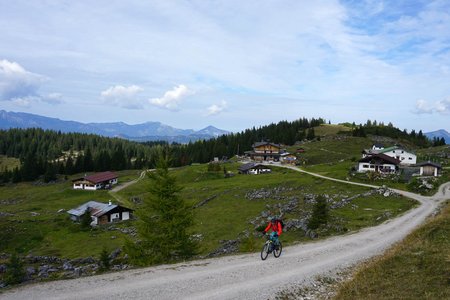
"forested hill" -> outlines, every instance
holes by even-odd
[[[145,145],[118,138],[108,138],[90,134],[70,133],[64,133],[39,129],[11,129],[7,130],[0,130],[0,154],[20,159],[20,167],[13,170],[1,170],[3,182],[10,181],[14,182],[36,180],[40,175],[45,175],[45,181],[53,180],[57,174],[64,174],[69,175],[82,172],[113,170],[136,169],[154,165],[157,152],[164,143],[150,142]]]
[[[70,133],[64,133],[39,129],[18,129],[0,130],[0,154],[20,159],[20,166],[13,170],[1,169],[1,182],[13,182],[34,180],[42,176],[45,181],[56,179],[56,174],[67,175],[84,172],[131,169],[151,168],[155,166],[155,161],[163,149],[170,152],[173,166],[181,166],[193,163],[203,163],[211,161],[215,157],[231,157],[237,154],[241,155],[246,151],[251,150],[254,142],[263,140],[286,145],[292,145],[298,141],[317,139],[314,128],[326,122],[323,118],[311,119],[302,118],[291,122],[284,121],[221,136],[208,140],[203,140],[187,144],[169,144],[165,142],[151,142],[139,143],[117,138],[108,138],[90,134]],[[443,141],[437,139],[430,141],[421,133],[401,131],[390,124],[386,125],[368,121],[365,125],[346,124],[350,131],[341,133],[356,136],[365,136],[369,134],[386,136],[397,139],[404,140],[419,147],[425,147],[433,145],[441,145]]]

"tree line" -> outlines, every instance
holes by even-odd
[[[352,136],[365,137],[370,134],[371,135],[390,137],[394,139],[400,139],[408,141],[416,146],[421,148],[434,146],[441,146],[446,144],[444,138],[435,138],[431,140],[426,137],[420,129],[417,133],[414,129],[408,133],[406,129],[402,130],[396,127],[390,122],[386,125],[382,122],[368,120],[365,124],[361,124],[358,126],[354,123],[350,125],[352,128]]]
[[[163,141],[157,142],[136,142],[118,138],[110,138],[91,134],[69,133],[34,128],[30,129],[18,129],[0,130],[0,155],[18,158],[21,166],[11,170],[6,169],[0,170],[0,182],[9,182],[32,181],[41,177],[47,182],[55,179],[58,175],[70,175],[78,173],[114,170],[154,168],[156,164],[156,159],[164,151],[169,151],[171,156],[171,167],[185,166],[194,163],[205,163],[210,161],[215,157],[221,158],[242,155],[247,151],[252,150],[252,143],[263,140],[292,146],[296,141],[309,140],[315,139],[314,128],[326,122],[323,118],[301,118],[294,121],[282,121],[263,126],[250,128],[240,132],[227,134],[208,140],[202,140],[185,144],[169,144]],[[437,146],[446,144],[444,139],[429,140],[422,132],[401,130],[395,127],[391,123],[387,125],[368,120],[365,125],[345,124],[353,128],[351,134],[357,136],[377,135],[406,140],[419,147]]]
[[[56,174],[70,175],[82,172],[104,171],[109,170],[139,169],[155,166],[155,154],[167,143],[161,142],[152,142],[145,145],[118,138],[108,138],[91,134],[71,133],[65,133],[35,128],[29,129],[18,129],[0,130],[0,155],[18,158],[21,166],[10,170],[0,170],[1,174],[0,182],[15,182],[35,180],[42,176],[46,182],[56,179]]]

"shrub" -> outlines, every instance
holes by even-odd
[[[19,257],[16,253],[13,253],[11,257],[9,262],[6,264],[7,268],[6,273],[4,279],[5,283],[9,285],[21,283],[24,280],[25,276],[25,272],[23,267],[23,263],[21,261]]]

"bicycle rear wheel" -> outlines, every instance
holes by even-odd
[[[269,244],[270,243],[266,242],[263,247],[261,251],[261,259],[264,260],[268,257],[269,248]]]
[[[282,244],[280,240],[279,243],[278,247],[274,247],[276,248],[274,249],[273,253],[276,258],[280,257],[280,256],[282,252]]]

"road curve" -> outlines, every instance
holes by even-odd
[[[27,285],[0,294],[0,299],[92,299],[96,298],[109,299],[272,299],[279,290],[294,285],[309,284],[318,275],[325,275],[353,265],[379,254],[403,238],[426,219],[444,199],[450,199],[450,181],[442,186],[434,196],[426,197],[398,190],[396,192],[419,201],[421,205],[396,218],[375,227],[367,228],[355,233],[334,237],[319,241],[286,247],[278,260],[271,256],[263,262],[257,253],[231,256],[139,269],[69,280]]]

